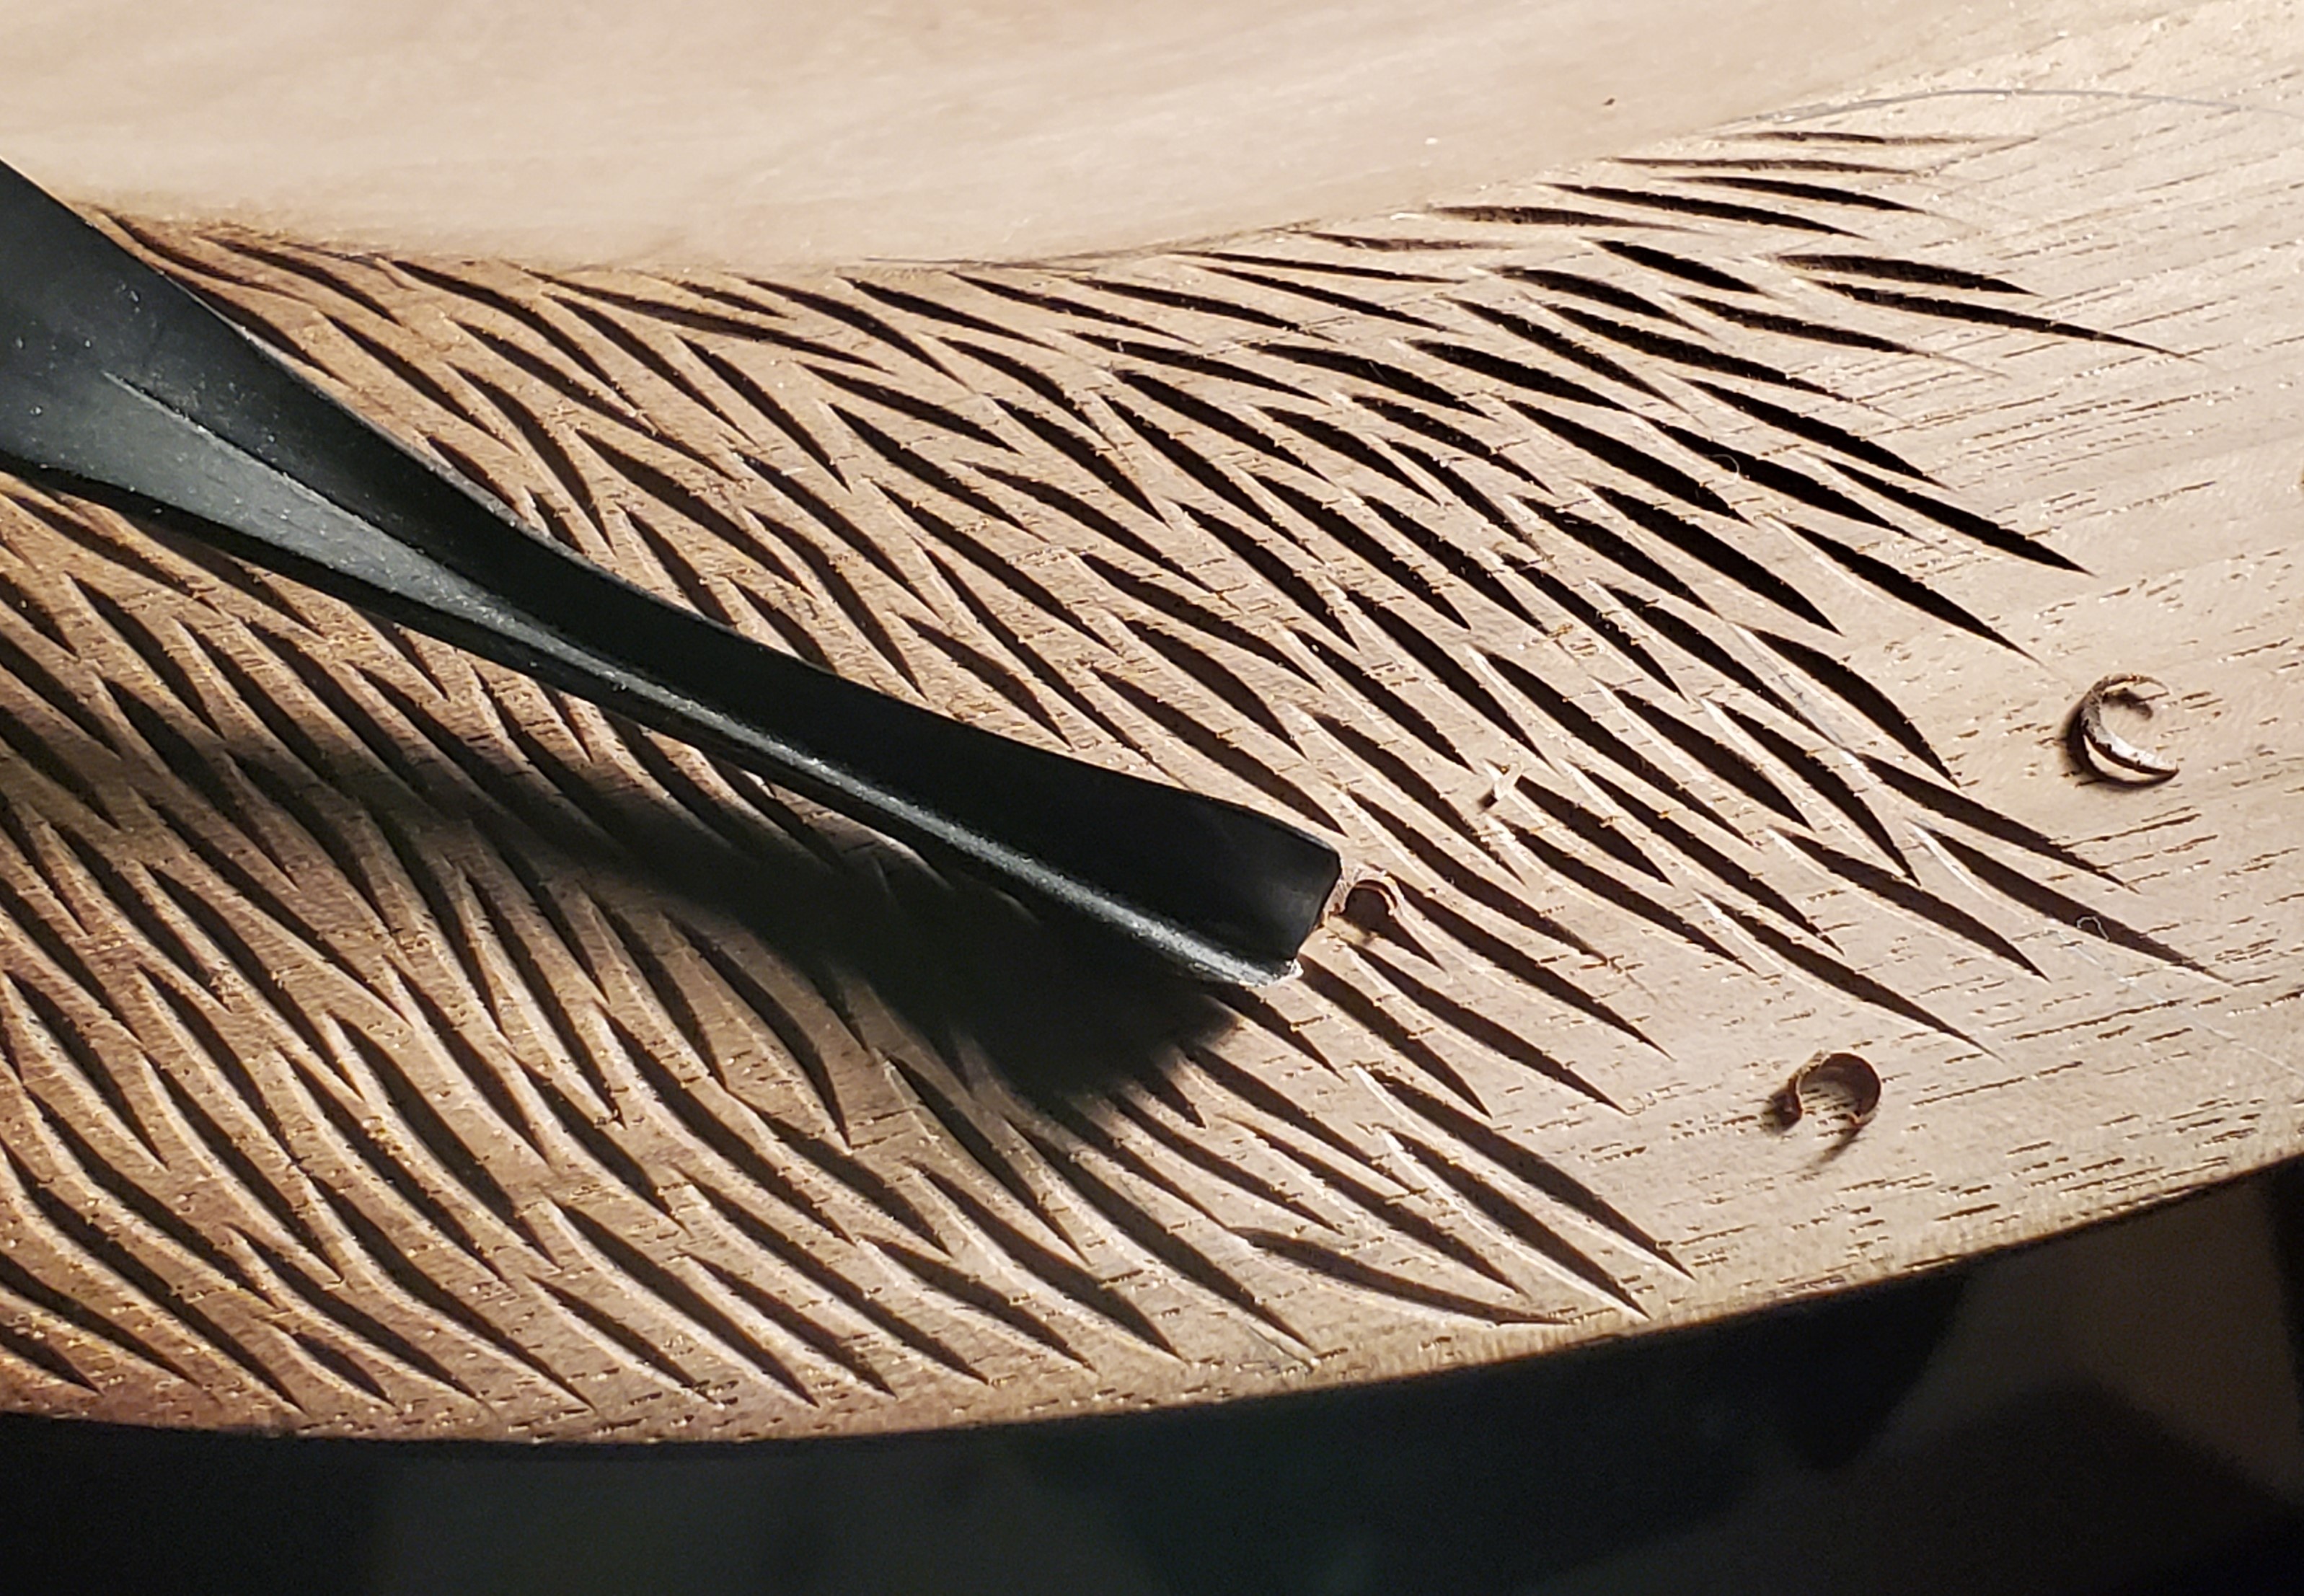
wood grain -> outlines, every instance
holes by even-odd
[[[2286,396],[2304,318],[2291,214],[2304,173],[2290,82],[2226,57],[2209,15],[2130,92],[2114,33],[2080,93],[1969,94],[1967,81],[1738,130],[1403,213],[1097,260],[757,276],[534,271],[103,216],[101,223],[359,407],[587,555],[765,641],[1013,736],[1256,805],[1331,836],[1365,876],[1285,984],[1249,994],[1160,984],[925,862],[609,715],[65,495],[7,483],[0,537],[0,1401],[50,1413],[364,1434],[691,1439],[852,1432],[1210,1400],[1440,1368],[1648,1330],[1906,1271],[2109,1215],[2297,1150],[2299,683],[2296,429]],[[2126,787],[2067,764],[2063,720],[2090,683],[2119,672],[2168,684],[2156,717],[2121,728],[2180,766],[2165,784]],[[1860,1056],[1883,1089],[1862,1129],[1773,1125],[1768,1101],[1807,1061]]]

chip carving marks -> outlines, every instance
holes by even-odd
[[[1922,98],[1748,128],[1424,208],[1085,262],[682,276],[408,257],[121,215],[94,219],[295,366],[581,554],[767,644],[1010,736],[1260,808],[1334,843],[1352,884],[1289,982],[1250,993],[1146,976],[971,881],[614,716],[41,483],[0,482],[0,1397],[15,1408],[148,1422],[390,1435],[700,1439],[854,1432],[1217,1399],[1438,1368],[1682,1323],[2023,1238],[2296,1150],[2293,1040],[2297,797],[2294,532],[2213,486],[2258,469],[2244,416],[2273,386],[2260,352],[2304,332],[2304,293],[2249,277],[2258,242],[2191,225],[2206,211],[2304,179],[2286,132],[2161,106]],[[2187,690],[2182,781],[2073,784],[2056,761],[2080,685],[2142,658]],[[1817,1056],[1861,1056],[1896,1104],[1829,1157],[1762,1124],[1768,1094]],[[2248,280],[2252,331],[2223,319]]]

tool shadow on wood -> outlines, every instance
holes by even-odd
[[[771,802],[758,778],[724,766],[720,774],[753,793],[788,829],[738,831],[725,811],[710,828],[657,792],[613,781],[533,752],[521,760],[467,751],[459,762],[470,785],[423,784],[419,797],[364,757],[371,747],[343,723],[317,717],[301,726],[292,744],[258,736],[226,740],[213,751],[209,769],[236,769],[259,794],[291,794],[316,779],[372,819],[402,862],[447,853],[479,832],[510,845],[504,822],[552,850],[534,869],[599,880],[617,902],[646,902],[674,921],[687,917],[728,925],[802,972],[850,972],[911,1030],[949,1053],[967,1037],[998,1079],[1036,1099],[1117,1086],[1227,1029],[1227,1013],[1205,987],[1159,959],[1054,907],[1029,907],[970,877],[964,860],[938,868],[915,853],[802,800]],[[157,777],[181,779],[200,769],[201,756],[144,720]],[[285,921],[301,919],[296,910],[237,871],[225,879]],[[148,522],[140,528],[154,543],[189,558],[205,548]],[[650,734],[608,713],[601,719],[629,747]],[[756,1016],[770,1019],[776,1006],[751,993]],[[678,978],[660,969],[651,978],[676,992]],[[838,1099],[829,1078],[817,1079],[827,1102]]]

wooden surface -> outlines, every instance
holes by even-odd
[[[455,0],[231,0],[194,10],[157,0],[0,1],[0,151],[50,190],[146,216],[227,220],[298,236],[563,264],[734,265],[1036,257],[1117,249],[1419,205],[1439,192],[1700,131],[1895,73],[1944,68],[2170,7],[2166,0],[1709,0],[1697,17],[1673,0],[1263,0],[1249,11],[1226,0],[665,0],[652,5],[496,0],[482,13]]]
[[[1163,986],[1105,964],[987,894],[614,717],[113,514],[11,482],[0,532],[0,1389],[14,1407],[143,1422],[401,1435],[693,1439],[868,1431],[1212,1400],[1444,1368],[1678,1325],[1920,1269],[2122,1211],[2298,1151],[2300,692],[2300,125],[2296,10],[2249,0],[1406,211],[1087,261],[810,273],[544,272],[106,216],[106,225],[360,406],[587,554],[768,642],[1019,737],[1255,804],[1332,836],[1368,880],[1307,947],[1300,977],[1251,995]],[[2179,768],[2154,785],[2105,781],[2071,762],[2064,723],[2090,684],[2119,673],[2164,683],[2155,716],[2114,726]],[[1881,1094],[1859,1128],[1822,1070],[1789,1128],[1770,1101],[1805,1064],[1857,1056]]]

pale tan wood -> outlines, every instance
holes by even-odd
[[[2166,1198],[2298,1151],[2300,516],[2297,14],[2240,0],[1396,214],[1058,266],[669,276],[385,255],[119,217],[110,223],[379,418],[595,556],[776,644],[1021,736],[1285,811],[1333,833],[1374,883],[1308,946],[1303,976],[1243,1001],[1115,978],[878,845],[580,706],[74,502],[13,485],[0,531],[1,733],[0,1390],[39,1412],[356,1433],[661,1438],[840,1433],[1212,1400],[1440,1369],[1689,1323],[1969,1257]],[[2153,720],[2119,725],[2179,768],[2156,785],[2096,780],[2067,762],[2065,720],[2092,683],[2122,673],[2166,684]],[[1819,1094],[1788,1130],[1768,1104],[1800,1066],[1833,1052],[1868,1061],[1881,1100],[1852,1133]]]
[[[1949,67],[2168,7],[2165,0],[1711,0],[1698,15],[1671,0],[1263,0],[1250,10],[1216,0],[682,0],[655,6],[497,0],[483,16],[452,0],[244,0],[193,10],[153,0],[0,2],[0,145],[8,160],[59,191],[148,216],[238,222],[310,240],[501,256],[538,263],[757,267],[884,259],[1012,259],[1118,249],[1423,204],[1436,193],[1682,135],[1895,72]]]

